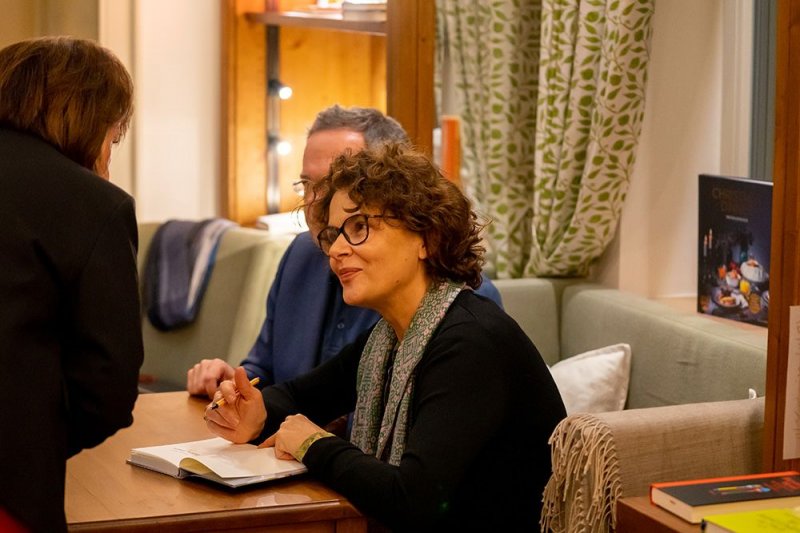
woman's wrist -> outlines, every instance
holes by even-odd
[[[317,431],[309,435],[292,455],[301,463],[307,451],[312,444],[318,440],[329,437],[334,437],[335,435],[329,432],[325,431]]]

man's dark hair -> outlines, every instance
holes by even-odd
[[[343,129],[359,132],[363,135],[366,147],[371,148],[386,142],[403,143],[409,143],[408,135],[400,124],[394,119],[385,115],[377,109],[360,107],[353,107],[345,108],[336,104],[320,112],[308,132],[308,136],[320,131]]]

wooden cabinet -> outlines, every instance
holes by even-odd
[[[430,0],[387,0],[387,21],[373,22],[350,21],[308,11],[309,0],[283,0],[279,2],[259,0],[225,0],[223,18],[223,128],[222,215],[245,225],[251,225],[272,206],[284,211],[292,209],[299,199],[291,192],[291,183],[297,179],[307,130],[318,111],[334,103],[377,107],[400,121],[416,144],[430,153],[435,115],[433,89],[433,56],[435,40],[434,2]],[[276,114],[274,105],[268,105],[267,63],[269,55],[267,34],[269,27],[278,28],[279,68],[281,82],[293,88],[293,97],[280,103],[280,137],[291,144],[291,153],[279,158],[277,174],[281,177],[268,191],[268,179],[275,166],[269,165],[267,156],[270,113]]]

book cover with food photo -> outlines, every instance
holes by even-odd
[[[699,175],[698,297],[697,302],[698,312],[722,317],[763,326],[767,326],[769,295],[770,232],[772,204],[772,183],[758,180],[709,175]]]

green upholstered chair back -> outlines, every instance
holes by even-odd
[[[186,371],[203,358],[221,358],[236,367],[246,355],[256,338],[265,317],[267,295],[281,258],[290,241],[291,237],[275,237],[262,230],[236,227],[226,231],[221,240],[212,273],[195,322],[174,331],[164,332],[154,329],[143,310],[143,334],[145,357],[141,372],[141,384],[143,390],[176,390],[186,388]],[[151,240],[158,227],[158,223],[139,224],[139,243],[138,266],[141,286],[146,258]]]
[[[561,359],[560,336],[560,313],[562,293],[569,285],[581,282],[583,278],[523,278],[525,279],[492,280],[500,293],[505,311],[513,318],[534,343],[548,366],[556,363]]]

